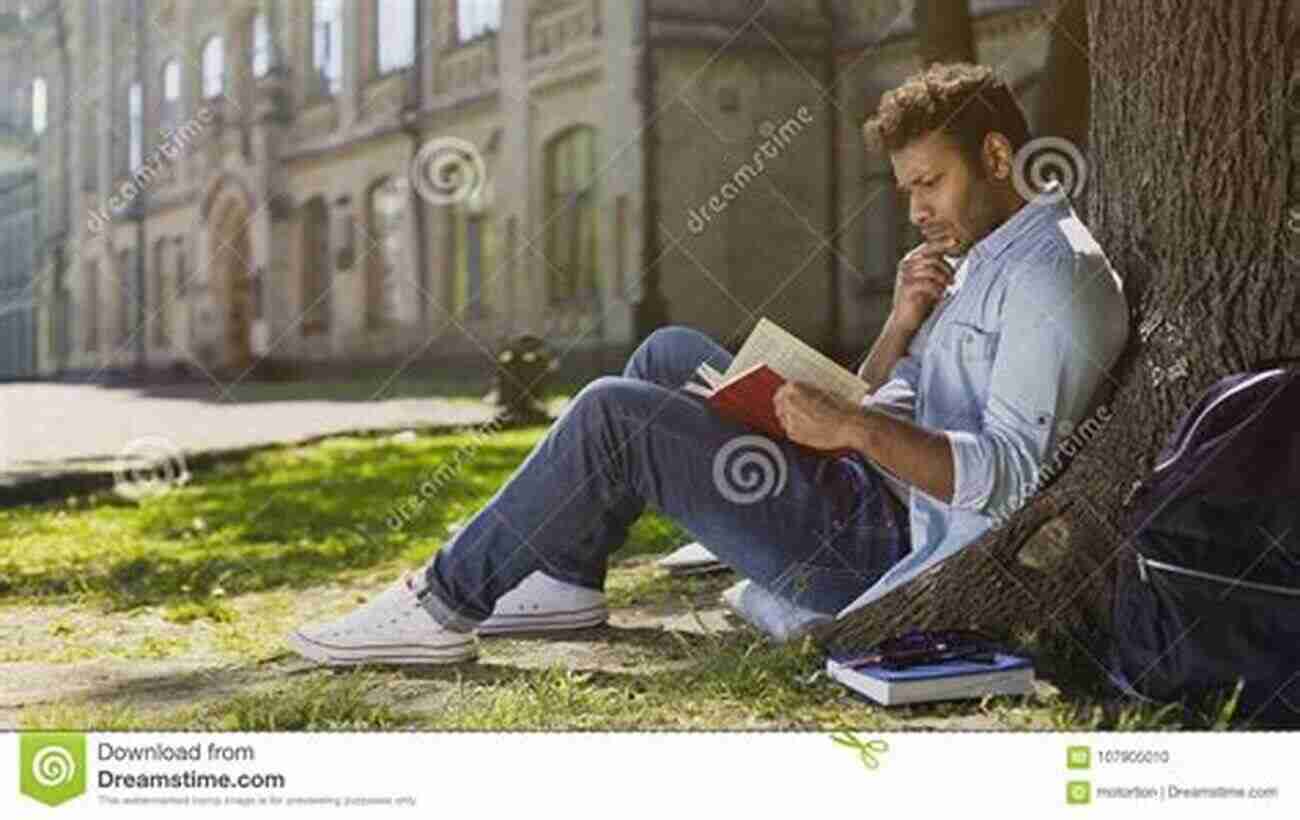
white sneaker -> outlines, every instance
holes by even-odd
[[[556,631],[598,626],[608,620],[608,610],[604,593],[560,581],[540,571],[536,571],[496,601],[492,615],[480,624],[476,632],[481,635],[498,635],[516,632]]]
[[[475,659],[479,653],[474,633],[457,632],[441,626],[420,604],[412,584],[416,580],[411,572],[366,604],[337,620],[301,627],[287,637],[287,643],[299,654],[323,664],[339,666],[368,663],[385,664],[444,664]]]
[[[721,592],[721,600],[730,610],[755,628],[771,637],[776,643],[783,643],[805,636],[820,626],[834,621],[833,617],[800,607],[783,597],[775,595],[762,586],[749,580],[743,580]]]

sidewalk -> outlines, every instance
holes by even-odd
[[[0,384],[0,505],[28,503],[112,485],[113,470],[124,454],[163,451],[182,460],[188,469],[265,446],[297,443],[335,434],[480,425],[493,419],[497,407],[480,400],[465,398],[397,398],[373,401],[355,397],[237,401],[221,400],[213,385],[156,390],[47,383]],[[277,385],[277,395],[291,395],[293,385]],[[302,385],[306,392],[316,386]]]

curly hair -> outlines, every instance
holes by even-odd
[[[1002,133],[1016,151],[1031,137],[1024,112],[1013,96],[1007,83],[990,67],[967,63],[936,63],[904,80],[903,84],[885,93],[874,116],[863,124],[863,136],[869,150],[894,152],[927,133],[940,130],[953,137],[964,154],[978,169],[985,136],[991,132]]]

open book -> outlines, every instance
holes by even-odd
[[[687,382],[682,388],[706,399],[718,412],[776,438],[787,438],[775,414],[773,395],[786,381],[804,381],[860,406],[873,389],[869,384],[768,319],[764,316],[749,334],[724,374],[704,362],[697,368],[696,375],[703,383]],[[856,452],[849,447],[836,450],[815,450],[836,455],[848,455]]]

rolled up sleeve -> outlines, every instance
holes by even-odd
[[[950,506],[996,517],[1010,515],[1038,490],[1042,468],[1055,444],[1060,421],[1076,422],[1089,404],[1127,337],[1127,310],[1118,281],[1102,257],[1093,257],[1065,248],[1040,262],[1013,272],[1004,304],[1000,342],[991,373],[988,399],[982,411],[982,431],[944,430],[954,457],[954,492]]]

